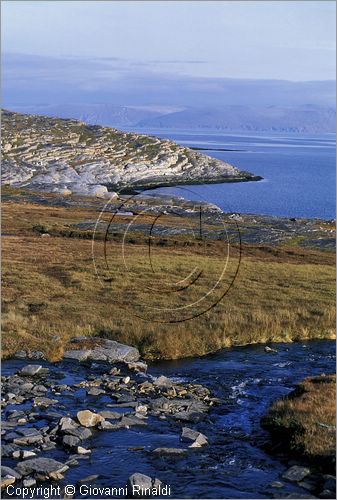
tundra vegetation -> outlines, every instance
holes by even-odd
[[[270,431],[275,443],[296,455],[306,459],[332,473],[335,471],[336,447],[336,375],[322,375],[321,376],[308,378],[301,382],[291,394],[273,404],[261,423]]]
[[[335,304],[335,255],[328,249],[318,246],[324,235],[334,232],[334,223],[313,222],[307,241],[305,231],[299,240],[293,230],[287,241],[268,242],[270,231],[262,219],[251,224],[243,217],[240,226],[242,235],[241,264],[236,266],[241,252],[235,240],[230,248],[231,256],[226,271],[226,287],[239,269],[235,281],[223,299],[208,312],[191,320],[171,324],[154,322],[147,314],[149,301],[159,307],[177,307],[176,293],[162,294],[152,291],[153,273],[148,261],[148,237],[141,231],[131,230],[124,241],[124,253],[130,273],[124,269],[121,248],[125,227],[131,220],[126,216],[115,217],[113,232],[109,233],[108,254],[112,279],[100,281],[94,271],[92,256],[93,226],[104,204],[103,200],[81,197],[65,198],[55,194],[38,194],[20,189],[3,188],[3,296],[2,300],[3,322],[3,356],[8,357],[20,350],[41,350],[52,360],[60,359],[68,340],[75,336],[94,336],[110,338],[138,347],[145,359],[168,359],[207,354],[223,347],[246,344],[334,338]],[[168,214],[162,225],[165,232],[154,239],[153,248],[154,265],[159,274],[177,282],[193,269],[202,269],[202,275],[196,286],[188,288],[182,299],[186,304],[198,299],[214,286],[214,277],[223,265],[224,241],[205,237],[192,239],[183,230],[171,236],[162,236],[171,228],[189,228],[192,218],[186,213],[178,218]],[[104,229],[96,234],[95,251],[102,257],[104,248]],[[260,234],[262,227],[268,237],[265,243],[253,242],[244,235]],[[149,224],[149,215],[143,214],[137,218],[138,229]],[[297,228],[306,226],[297,220]],[[317,245],[311,242],[314,233]]]

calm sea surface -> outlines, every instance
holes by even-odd
[[[176,194],[189,199],[205,200],[216,204],[225,211],[261,214],[290,217],[301,217],[331,219],[335,217],[335,135],[329,134],[322,136],[276,135],[229,135],[219,132],[184,132],[156,130],[139,130],[139,132],[171,139],[183,145],[208,149],[201,152],[227,162],[239,168],[263,177],[262,181],[257,182],[188,186],[184,189],[180,188],[160,188],[155,191],[162,193]],[[216,149],[230,149],[236,151],[213,151]]]

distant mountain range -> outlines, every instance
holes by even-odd
[[[233,106],[228,106],[217,109],[188,109],[181,111],[160,116],[143,119],[138,124],[139,127],[153,128],[186,129],[201,129],[249,132],[252,131],[275,132],[316,133],[335,132],[336,113],[334,108],[315,106],[307,106],[292,108],[271,106],[265,107]]]
[[[315,134],[322,133],[333,133],[336,129],[336,108],[320,105],[282,106],[263,106],[229,105],[214,108],[147,106],[119,106],[108,104],[57,104],[49,105],[12,106],[12,110],[30,114],[41,114],[54,117],[78,119],[89,124],[96,124],[121,128],[134,128],[135,130],[156,129],[222,130],[230,132],[286,132]]]

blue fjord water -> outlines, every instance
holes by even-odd
[[[166,194],[175,194],[189,199],[202,200],[214,203],[227,212],[262,214],[275,216],[331,219],[335,218],[335,135],[329,134],[318,136],[299,135],[295,134],[273,135],[258,134],[252,135],[229,135],[219,132],[209,132],[153,130],[141,130],[142,133],[171,139],[182,145],[206,149],[201,152],[229,163],[241,169],[262,177],[262,181],[256,182],[202,185],[156,189],[155,192]],[[232,151],[215,151],[221,149],[229,149]]]

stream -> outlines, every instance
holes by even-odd
[[[270,484],[278,480],[289,464],[286,457],[280,454],[270,455],[264,448],[270,437],[260,426],[260,420],[272,402],[290,392],[299,381],[306,377],[335,371],[335,343],[331,341],[313,341],[308,343],[270,344],[278,353],[266,353],[262,345],[225,349],[215,354],[200,358],[150,363],[149,374],[153,376],[165,375],[176,380],[204,385],[220,400],[220,404],[211,408],[206,420],[197,424],[197,429],[209,438],[209,446],[191,450],[184,456],[156,457],[149,451],[159,447],[186,447],[180,440],[181,425],[169,419],[161,419],[149,416],[146,426],[112,431],[97,431],[86,443],[86,447],[92,450],[90,457],[79,461],[78,465],[69,469],[60,484],[75,484],[84,477],[95,474],[100,475],[92,484],[96,486],[123,487],[131,474],[139,472],[160,480],[165,484],[171,485],[172,498],[284,498],[292,494],[311,496],[298,485],[281,480],[284,486],[277,489]],[[75,393],[64,393],[57,397],[59,404],[52,407],[52,411],[65,415],[74,415],[79,409],[105,410],[112,399],[106,394],[94,398],[87,395],[84,388],[78,388]],[[57,379],[59,384],[73,385],[88,377],[88,366],[68,361],[52,364],[42,361],[37,362],[50,369],[49,377]],[[2,374],[6,376],[14,374],[27,364],[28,360],[7,360],[2,363]],[[63,462],[70,456],[63,448],[57,447],[42,454]],[[93,362],[90,368],[90,375],[98,376],[107,370],[107,365]],[[27,402],[20,405],[8,405],[3,414],[4,419],[11,410],[26,409]],[[41,413],[41,418],[33,424],[38,428],[51,423]],[[15,468],[17,461],[12,458],[4,458],[2,464]],[[74,498],[91,498],[90,494],[78,495]]]

